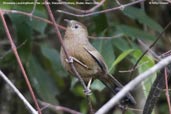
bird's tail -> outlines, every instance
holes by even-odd
[[[115,79],[112,75],[108,74],[105,76],[100,76],[100,80],[115,94],[120,90],[124,87],[123,86],[116,78]],[[136,102],[133,96],[129,93],[126,93],[128,94],[124,97],[123,102],[127,102],[127,101],[134,105],[136,104]]]

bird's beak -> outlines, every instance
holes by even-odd
[[[67,19],[64,19],[64,21],[66,21],[68,26],[72,25],[71,24],[71,20]]]

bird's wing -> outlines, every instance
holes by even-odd
[[[97,63],[102,70],[102,71],[107,72],[107,67],[102,57],[98,51],[92,46],[84,46],[84,48],[92,57]]]

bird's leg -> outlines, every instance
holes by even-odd
[[[74,62],[73,58],[75,57],[69,56],[69,58],[64,60],[68,63],[73,63]]]
[[[69,60],[67,59],[66,58],[66,62],[71,63],[75,62],[88,69],[88,66],[83,63],[76,58],[71,56],[69,56]]]
[[[87,88],[90,89],[91,81],[92,83],[92,78],[91,78],[88,83]]]
[[[86,87],[88,91],[85,91],[86,96],[87,95],[91,95],[91,91],[90,87],[92,80],[92,78],[90,78],[90,80],[88,82],[87,87]]]
[[[76,62],[82,66],[88,69],[88,66],[83,63],[77,59],[71,56],[70,55],[68,60],[67,58],[66,61],[67,63],[71,63]],[[90,87],[92,80],[92,78],[91,78],[88,83],[88,86],[87,84],[85,91],[84,89],[84,93],[87,95],[90,95],[91,93]]]

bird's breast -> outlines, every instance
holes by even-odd
[[[68,41],[64,41],[64,43],[66,50],[67,51],[69,56],[74,58],[75,59],[77,60],[74,60],[74,65],[77,71],[85,81],[89,81],[90,78],[94,78],[97,74],[101,72],[101,70],[99,66],[96,62],[92,57],[84,48],[86,45],[87,44],[80,43],[75,41],[75,42]],[[64,68],[74,75],[74,73],[72,71],[70,66],[66,60],[66,57],[63,51],[63,49],[61,49],[61,60],[64,67]]]

